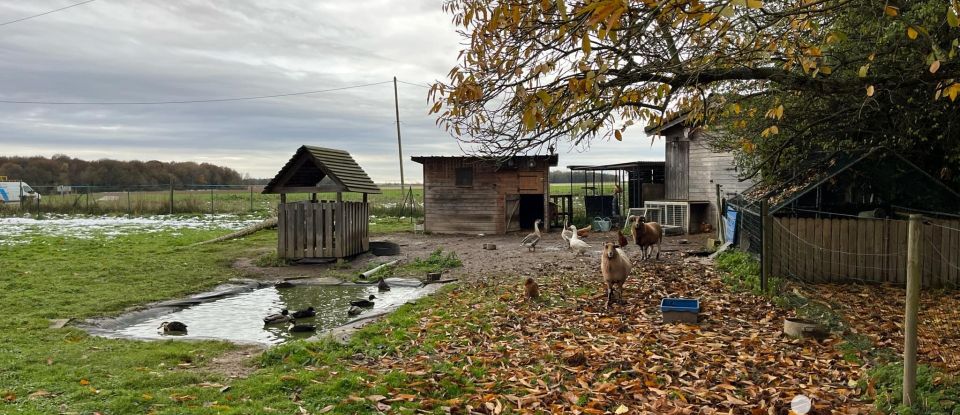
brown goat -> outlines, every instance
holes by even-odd
[[[641,216],[632,216],[628,219],[632,222],[632,234],[634,241],[641,249],[641,259],[648,259],[652,254],[654,244],[657,248],[656,258],[659,259],[663,234],[661,226],[656,222],[645,222],[645,218]]]
[[[539,288],[537,284],[532,277],[528,277],[524,284],[524,292],[526,297],[530,299],[535,299],[539,298]]]
[[[601,258],[601,271],[606,287],[607,300],[606,305],[608,308],[616,291],[616,301],[622,301],[623,286],[627,278],[631,271],[632,265],[626,254],[616,245],[612,243],[606,243]]]

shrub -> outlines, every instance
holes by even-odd
[[[760,285],[760,262],[744,251],[730,250],[719,254],[715,260],[716,268],[721,271],[722,280],[729,286],[737,291],[749,291],[755,294],[760,295],[775,296],[779,291],[780,279],[772,277],[768,279],[767,290],[763,292]]]

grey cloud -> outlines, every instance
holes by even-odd
[[[104,0],[0,28],[0,100],[105,101],[178,100],[262,95],[331,88],[390,80],[393,75],[407,82],[426,83],[443,77],[456,60],[460,42],[439,1],[310,1],[194,0],[159,2]],[[84,158],[195,160],[226,165],[256,177],[272,176],[300,144],[326,145],[351,151],[377,181],[398,181],[392,85],[386,84],[322,94],[252,101],[160,106],[65,106],[0,104],[0,139],[4,154],[47,155],[61,153]],[[418,154],[458,154],[456,142],[427,116],[426,88],[400,84],[401,119],[407,180],[420,181],[421,171],[408,157]],[[598,163],[663,157],[662,146],[651,147],[638,129],[623,142],[596,142],[586,153],[561,148],[561,165]],[[0,2],[0,22],[67,5],[65,1]]]

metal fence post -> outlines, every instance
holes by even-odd
[[[772,260],[770,243],[772,242],[770,235],[772,229],[770,221],[768,201],[765,199],[761,201],[761,207],[760,212],[761,218],[761,264],[760,287],[762,293],[766,293],[768,286],[768,280],[770,276]]]
[[[169,214],[173,215],[174,195],[174,185],[172,181],[171,181],[170,185],[169,206]]]
[[[909,217],[907,257],[907,281],[904,332],[904,358],[903,391],[902,401],[904,405],[911,406],[915,403],[916,396],[917,352],[917,326],[920,290],[921,268],[920,258],[922,254],[921,237],[921,215],[911,213]]]
[[[127,196],[128,208],[128,214],[132,214],[132,208],[130,192],[128,189],[126,192]]]
[[[250,207],[249,209],[252,213],[254,209],[253,196],[254,196],[253,191],[253,185],[249,186],[249,195],[250,193],[249,201],[249,205]]]
[[[210,214],[213,215],[215,211],[214,206],[214,189],[212,186],[210,189],[210,199],[211,201]]]

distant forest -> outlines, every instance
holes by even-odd
[[[242,176],[235,170],[207,163],[183,162],[137,161],[123,161],[104,159],[93,161],[80,160],[63,155],[56,155],[51,158],[41,157],[0,157],[0,176],[6,176],[11,180],[22,180],[32,186],[75,185],[116,186],[151,185],[170,185],[237,184],[243,184]]]

